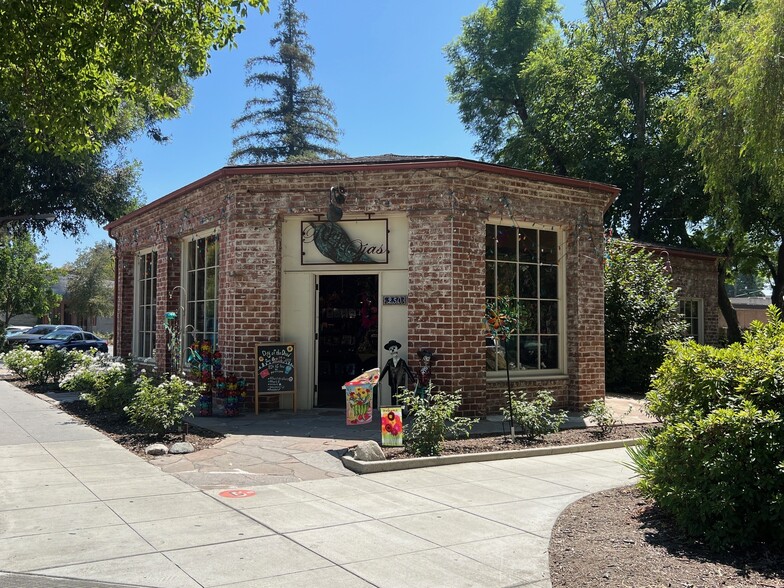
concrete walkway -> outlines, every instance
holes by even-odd
[[[80,424],[51,404],[0,380],[0,587],[89,587],[126,585],[164,588],[294,586],[446,586],[549,586],[548,547],[551,528],[562,508],[585,494],[631,482],[624,449],[469,464],[358,476],[343,472],[341,477],[245,487],[227,477],[223,488],[200,490],[123,449],[97,431]]]

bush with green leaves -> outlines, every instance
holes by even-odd
[[[632,243],[618,239],[610,239],[606,244],[606,258],[604,268],[605,310],[605,357],[606,385],[608,389],[644,392],[649,389],[651,377],[664,359],[667,341],[683,338],[685,326],[678,312],[677,289],[673,287],[670,273],[666,269],[666,262],[663,257]]]
[[[137,391],[130,402],[124,409],[130,420],[151,433],[162,434],[173,430],[182,423],[185,417],[192,416],[192,408],[197,401],[202,387],[194,384],[175,375],[167,375],[158,383],[152,378],[146,375],[141,375],[136,382]]]
[[[660,433],[648,435],[640,446],[629,449],[633,464],[641,479],[639,486],[644,494],[654,499],[661,508],[670,513],[685,532],[717,548],[746,547],[762,541],[784,548],[784,324],[778,311],[770,309],[768,324],[754,322],[742,342],[720,349],[689,342],[671,342],[669,355],[656,374],[648,399],[648,410],[664,423]]]
[[[613,428],[623,423],[623,417],[631,413],[632,408],[631,405],[623,415],[616,416],[603,399],[595,399],[585,407],[583,418],[591,418],[596,423],[597,427],[595,434],[598,438],[603,438],[607,436]]]
[[[398,395],[398,399],[409,411],[410,419],[404,428],[404,442],[408,451],[418,456],[431,456],[440,455],[444,440],[448,437],[469,436],[471,428],[477,419],[455,416],[457,410],[462,402],[462,396],[459,390],[453,393],[437,391],[430,384],[423,397],[411,390],[401,390]]]
[[[86,356],[87,361],[73,369],[60,381],[60,389],[80,393],[80,398],[86,401],[95,411],[108,411],[123,414],[124,407],[128,405],[136,391],[135,383],[136,375],[133,366],[130,362],[125,363],[105,354],[98,354],[91,356]]]
[[[548,433],[556,432],[567,419],[567,413],[562,410],[552,410],[555,399],[550,391],[544,390],[538,392],[535,398],[528,400],[525,391],[511,394],[512,414],[515,425],[515,433],[526,439],[534,439]],[[502,407],[501,410],[506,420],[510,420],[510,410],[506,407]]]
[[[2,360],[5,366],[21,378],[31,381],[37,381],[43,376],[43,357],[41,352],[31,350],[25,347],[16,347],[4,354],[0,355],[0,360]]]

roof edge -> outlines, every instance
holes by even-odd
[[[226,166],[159,198],[120,218],[105,225],[104,229],[108,231],[142,214],[150,209],[168,202],[178,197],[215,181],[235,176],[252,175],[286,175],[312,173],[336,173],[361,170],[370,171],[447,168],[461,168],[524,178],[531,180],[585,189],[608,194],[608,201],[605,206],[605,211],[620,193],[620,188],[609,184],[504,166],[456,157],[443,157],[445,158],[418,159],[383,162],[330,163],[300,164],[273,166],[258,165],[250,166]]]

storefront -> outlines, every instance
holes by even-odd
[[[618,192],[611,186],[455,158],[383,156],[301,164],[277,164],[223,168],[108,225],[117,247],[115,346],[120,354],[148,358],[163,370],[185,362],[185,348],[194,341],[207,341],[221,351],[224,370],[254,382],[257,344],[276,341],[293,343],[296,350],[296,395],[298,409],[343,406],[342,384],[367,368],[383,366],[390,356],[384,346],[392,340],[400,344],[400,356],[415,372],[419,366],[418,350],[434,349],[433,383],[442,389],[462,391],[466,413],[485,414],[499,411],[506,382],[507,362],[515,390],[552,390],[561,406],[579,407],[604,393],[602,254],[602,215]],[[506,355],[486,339],[483,324],[485,302],[502,297],[513,300],[527,321],[506,343]],[[176,315],[181,345],[174,345],[166,316]],[[386,380],[380,388],[382,403],[392,400]],[[290,407],[292,397],[280,396],[280,407]]]

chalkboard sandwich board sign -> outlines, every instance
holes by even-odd
[[[295,347],[293,343],[286,343],[274,342],[272,343],[261,343],[256,346],[256,380],[255,411],[258,416],[259,409],[259,395],[271,395],[292,394],[294,412],[296,412],[296,364]]]

